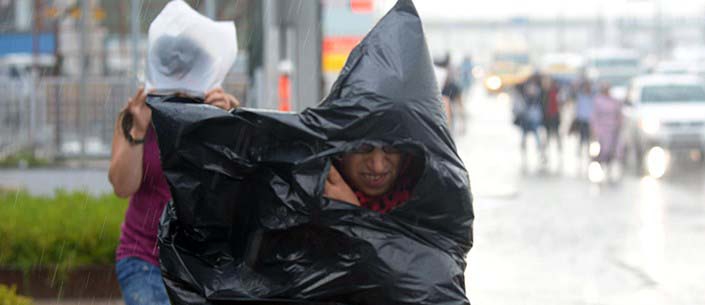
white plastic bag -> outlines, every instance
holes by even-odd
[[[181,0],[175,0],[168,3],[151,24],[149,28],[146,73],[146,90],[154,90],[159,94],[169,94],[179,92],[202,98],[207,91],[220,86],[235,60],[237,53],[237,43],[235,27],[233,21],[221,22],[216,22],[200,14]]]

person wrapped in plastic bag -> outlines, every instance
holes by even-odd
[[[411,1],[400,0],[351,53],[330,94],[318,105],[295,114],[242,108],[229,112],[178,97],[154,97],[149,100],[154,125],[157,130],[163,169],[174,197],[162,217],[159,240],[161,269],[172,304],[469,304],[464,287],[465,257],[472,245],[472,225],[474,217],[468,176],[448,130],[420,19]],[[401,176],[412,177],[408,197],[400,204],[378,211],[324,195],[334,167],[340,170],[347,154],[381,148],[408,156],[406,164],[415,173]]]

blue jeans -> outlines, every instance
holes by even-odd
[[[116,264],[116,272],[122,293],[124,301],[126,305],[168,305],[170,304],[159,268],[138,258],[133,257],[129,257],[119,260]]]

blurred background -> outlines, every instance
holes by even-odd
[[[457,148],[470,174],[476,209],[475,244],[469,255],[465,282],[472,304],[705,304],[705,268],[701,258],[705,248],[705,79],[705,0],[513,1],[416,0]],[[117,115],[143,80],[148,26],[168,0],[0,0],[0,239],[10,241],[0,244],[0,300],[19,293],[35,304],[121,303],[111,272],[91,269],[110,264],[126,202],[115,198],[107,178],[112,133]],[[293,111],[316,105],[327,93],[352,49],[396,1],[382,0],[186,0],[194,9],[216,20],[233,20],[237,28],[238,56],[222,87],[248,107]]]

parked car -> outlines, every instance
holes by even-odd
[[[656,148],[673,152],[683,150],[691,151],[698,150],[701,161],[705,150],[705,86],[702,79],[694,75],[647,75],[634,78],[631,83],[624,109],[624,119],[625,142],[628,154],[633,157],[638,170],[648,169],[647,159],[649,150]]]

